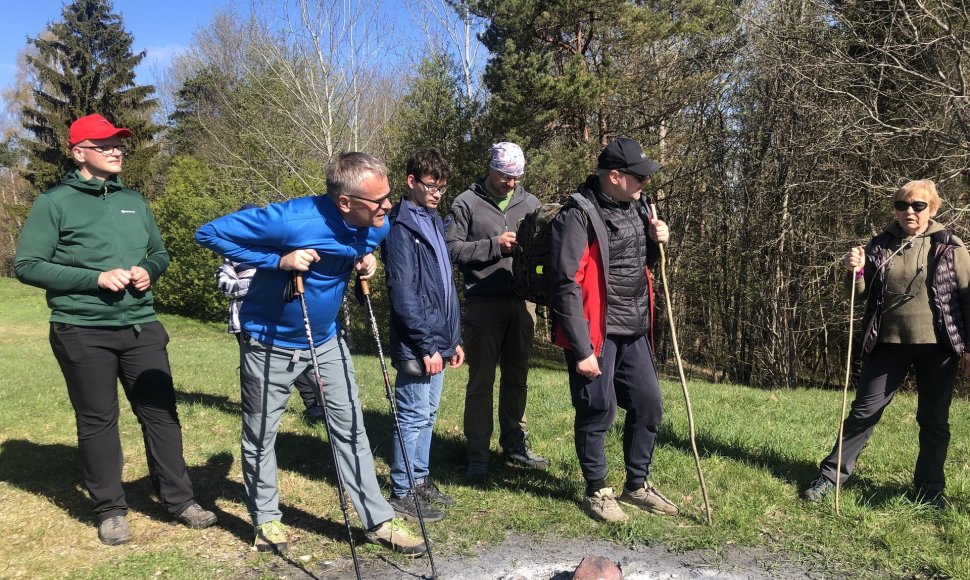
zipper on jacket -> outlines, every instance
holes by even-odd
[[[116,253],[119,261],[123,258],[116,219],[114,215],[111,211],[110,205],[107,198],[108,192],[108,187],[106,182],[102,196],[104,203],[105,211],[107,212],[112,228],[114,236]],[[127,326],[129,317],[128,306],[124,304],[125,300],[121,299],[121,309],[122,317],[120,326]],[[120,292],[127,292],[126,288]]]

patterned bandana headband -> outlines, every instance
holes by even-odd
[[[522,150],[517,144],[509,142],[500,142],[493,145],[490,150],[491,157],[490,168],[512,177],[521,177],[524,173],[525,160]]]

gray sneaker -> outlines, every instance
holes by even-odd
[[[834,483],[824,476],[820,474],[802,493],[802,498],[812,503],[818,503],[830,492],[834,489],[835,485]]]
[[[610,486],[596,492],[591,496],[586,496],[583,501],[582,507],[583,511],[595,519],[600,521],[613,523],[626,521],[628,517],[619,506],[613,490]]]
[[[677,515],[679,511],[676,505],[660,493],[655,487],[651,486],[648,482],[644,482],[643,486],[633,491],[627,490],[624,486],[624,490],[619,499],[620,502],[642,509],[650,513],[658,515]]]
[[[416,486],[417,492],[428,504],[437,504],[449,507],[454,505],[455,501],[451,496],[441,491],[430,478],[426,478],[424,481]]]
[[[413,493],[400,498],[391,496],[388,501],[397,516],[411,522],[418,522],[419,520]],[[417,502],[420,507],[421,516],[425,522],[434,522],[442,520],[445,516],[444,512],[427,503],[419,494],[417,497]]]
[[[106,545],[119,545],[127,542],[131,540],[132,534],[124,516],[111,516],[98,525],[98,535],[101,542]]]
[[[196,503],[193,503],[175,518],[180,522],[192,529],[201,529],[206,528],[216,523],[217,519],[216,515],[212,512],[204,509]]]
[[[540,470],[544,470],[548,469],[550,465],[550,461],[546,458],[532,452],[527,439],[523,439],[520,443],[514,444],[504,450],[503,455],[507,463],[523,467]]]

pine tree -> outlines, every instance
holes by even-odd
[[[146,52],[132,53],[133,38],[124,28],[121,16],[113,13],[110,0],[76,0],[62,9],[62,21],[50,23],[47,32],[27,41],[37,48],[38,54],[27,56],[28,66],[34,70],[37,80],[32,92],[34,104],[22,110],[24,128],[34,137],[25,143],[28,158],[27,177],[39,191],[54,184],[73,167],[68,151],[68,129],[73,120],[91,113],[101,114],[117,125],[132,129],[133,137],[127,144],[134,152],[126,158],[125,182],[138,188],[148,184],[147,165],[155,155],[156,147],[150,144],[159,127],[152,122],[151,115],[158,101],[150,96],[156,91],[152,85],[136,85],[134,68],[146,57]]]

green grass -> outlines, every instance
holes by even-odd
[[[554,357],[535,361],[530,379],[529,425],[535,449],[553,460],[548,474],[502,467],[495,447],[491,484],[484,490],[464,486],[461,423],[465,370],[449,371],[432,454],[432,470],[442,487],[458,500],[444,521],[428,526],[439,557],[463,556],[502,541],[509,530],[539,537],[585,537],[627,544],[663,545],[674,551],[756,546],[780,553],[821,575],[926,578],[970,578],[970,449],[970,402],[954,401],[951,417],[953,432],[947,471],[952,506],[939,512],[905,499],[917,449],[914,396],[901,394],[886,413],[843,496],[841,516],[834,516],[832,501],[806,506],[796,493],[814,474],[818,460],[832,447],[840,393],[804,389],[769,391],[699,382],[690,385],[715,525],[706,527],[687,430],[682,393],[677,382],[664,381],[665,418],[651,479],[683,509],[681,517],[659,518],[637,513],[624,525],[596,525],[578,510],[583,485],[572,445],[572,415],[563,365]],[[199,532],[172,524],[151,495],[139,427],[123,400],[121,425],[126,460],[124,473],[135,540],[124,547],[108,548],[98,542],[81,482],[72,408],[47,340],[47,310],[40,291],[0,278],[0,513],[6,534],[0,546],[0,577],[176,577],[279,576],[279,559],[250,551],[251,529],[243,501],[239,454],[239,406],[236,344],[220,324],[203,324],[179,317],[162,318],[172,338],[170,348],[185,442],[185,454],[200,501],[219,510],[220,526]],[[310,426],[301,421],[299,397],[293,396],[278,439],[284,519],[292,536],[291,559],[311,570],[322,568],[324,561],[349,556],[323,428]],[[391,422],[376,358],[363,356],[355,358],[368,427],[382,485],[387,488]],[[623,479],[619,430],[615,427],[608,440],[609,482],[618,487]],[[360,546],[361,558],[372,561],[385,552],[372,546]]]

